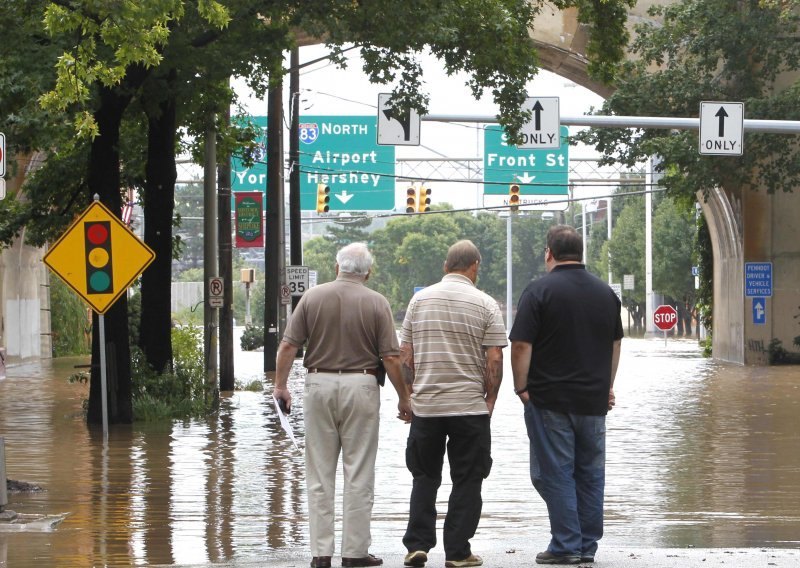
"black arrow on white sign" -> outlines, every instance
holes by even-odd
[[[720,108],[715,115],[719,119],[718,128],[718,137],[724,137],[724,125],[725,119],[729,116],[725,110],[724,107],[720,107]]]
[[[383,112],[388,121],[395,120],[400,123],[403,129],[404,135],[404,140],[409,142],[410,138],[411,112],[409,111],[400,116],[396,115],[393,109],[384,109]]]
[[[541,130],[541,114],[544,108],[538,99],[532,108],[534,115],[534,130]]]

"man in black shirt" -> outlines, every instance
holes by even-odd
[[[583,245],[580,235],[571,227],[560,225],[549,229],[544,257],[548,274],[531,282],[521,296],[515,321],[510,334],[512,367],[515,393],[522,399],[530,445],[530,474],[534,486],[547,505],[552,536],[548,549],[536,556],[538,564],[574,564],[593,561],[603,530],[603,505],[605,478],[605,416],[614,404],[613,384],[623,335],[619,299],[608,285],[587,271],[582,263]]]

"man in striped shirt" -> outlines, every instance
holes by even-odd
[[[444,266],[445,275],[441,281],[417,293],[409,303],[401,333],[401,358],[405,379],[412,386],[411,405],[413,415],[406,449],[406,463],[413,476],[409,521],[403,541],[408,551],[404,562],[406,566],[424,566],[430,549],[436,545],[436,495],[442,479],[443,461],[446,447],[453,484],[443,530],[443,541],[447,567],[481,566],[481,557],[472,554],[470,542],[476,531],[482,509],[481,488],[483,479],[488,476],[492,465],[490,419],[502,378],[502,350],[507,344],[504,324],[497,302],[475,287],[481,256],[476,246],[470,240],[461,240],[450,247]]]

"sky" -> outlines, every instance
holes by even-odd
[[[300,73],[301,115],[376,116],[378,94],[391,92],[391,85],[382,86],[370,84],[363,72],[358,50],[347,52],[348,68],[344,70],[326,60],[303,68]],[[483,125],[472,123],[450,123],[423,121],[421,127],[421,146],[396,146],[396,158],[483,158]],[[433,56],[423,55],[422,60],[424,87],[430,98],[429,115],[444,115],[495,116],[498,108],[488,95],[476,101],[466,83],[466,75],[446,76],[441,65]],[[600,96],[566,79],[546,71],[541,71],[527,87],[529,96],[558,97],[561,116],[582,115],[601,105],[603,100]],[[445,202],[453,204],[457,208],[478,207],[482,205],[483,184],[437,182],[433,188],[433,204]],[[242,80],[235,80],[234,86],[248,112],[255,116],[267,115],[267,103],[252,96]],[[300,64],[325,56],[329,50],[323,45],[300,47]],[[585,147],[570,147],[570,159],[597,156],[593,149]],[[398,182],[396,186],[396,202],[398,209],[403,204],[408,183]],[[285,83],[284,109],[288,111],[288,77]],[[395,171],[401,175],[410,171],[400,164]],[[433,178],[454,177],[445,173],[432,176]],[[572,126],[569,134],[573,134],[578,130]],[[284,148],[288,152],[288,141]]]

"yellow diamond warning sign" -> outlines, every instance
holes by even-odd
[[[50,249],[43,259],[46,265],[87,302],[97,313],[104,314],[154,259],[155,253],[135,236],[114,214],[96,200],[87,208]]]

